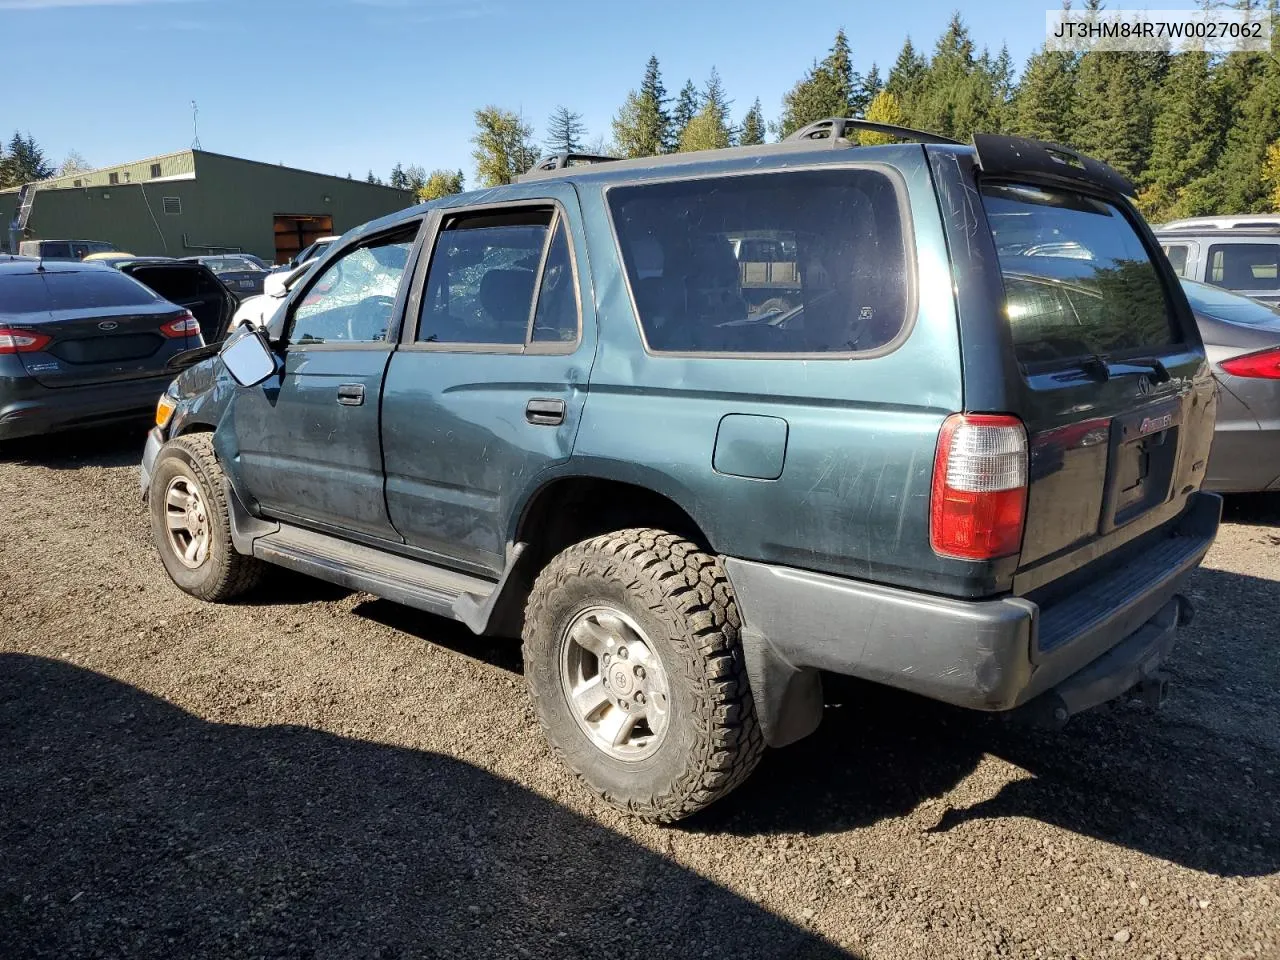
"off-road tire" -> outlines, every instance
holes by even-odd
[[[731,586],[718,558],[679,536],[656,529],[626,529],[581,542],[562,551],[540,572],[527,602],[523,643],[525,672],[534,708],[552,749],[589,789],[620,810],[652,821],[671,822],[698,812],[740,785],[757,765],[764,748],[739,641],[740,619]],[[579,612],[601,603],[613,605],[630,615],[650,637],[669,680],[671,709],[666,735],[653,755],[634,763],[617,759],[592,743],[572,714],[559,670],[561,644],[568,625]]]
[[[157,456],[149,489],[148,504],[154,542],[166,571],[177,586],[187,593],[202,600],[220,602],[230,601],[254,587],[261,580],[265,567],[262,561],[236,552],[232,542],[228,506],[229,492],[226,479],[214,451],[212,433],[196,433],[182,436],[166,442]],[[176,555],[167,532],[165,498],[170,481],[181,475],[195,480],[204,496],[209,528],[209,546],[207,558],[196,570],[185,566]]]

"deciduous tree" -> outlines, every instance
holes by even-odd
[[[477,167],[477,180],[481,187],[492,187],[510,183],[530,168],[538,159],[532,126],[525,122],[519,114],[491,105],[475,111],[477,129],[472,141],[474,148],[472,155]]]

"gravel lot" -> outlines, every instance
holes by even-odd
[[[1280,652],[1280,498],[1233,501],[1219,541],[1192,587],[1200,615],[1178,642],[1172,702],[1158,715],[1129,703],[1083,718],[1058,735],[1014,731],[999,721],[848,683],[827,687],[831,705],[819,733],[791,749],[770,754],[749,784],[701,818],[667,829],[632,822],[594,805],[548,756],[523,692],[518,645],[476,640],[455,624],[280,572],[244,604],[216,608],[189,599],[170,584],[156,559],[136,489],[137,434],[111,433],[6,446],[0,463],[0,957],[685,957],[746,956],[907,958],[936,957],[1280,957]]]

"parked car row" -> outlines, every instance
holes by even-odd
[[[125,255],[98,262],[59,261],[10,256],[0,257],[0,440],[150,416],[157,398],[177,371],[168,364],[180,353],[224,339],[239,301],[204,264],[163,258],[131,257]]]
[[[180,589],[211,602],[239,597],[274,563],[461,621],[479,634],[521,635],[529,692],[547,739],[584,785],[621,810],[660,821],[682,818],[715,801],[748,777],[765,745],[782,746],[811,733],[822,715],[821,670],[845,673],[977,710],[1011,711],[1051,724],[1134,689],[1158,703],[1166,682],[1158,668],[1192,609],[1182,587],[1217,532],[1221,499],[1202,490],[1220,396],[1188,298],[1120,176],[1095,160],[1025,139],[977,136],[973,147],[902,129],[910,144],[852,148],[839,117],[801,130],[783,145],[610,163],[546,162],[516,184],[419,206],[353,230],[253,311],[218,352],[180,374],[160,402],[140,473],[160,560]]]

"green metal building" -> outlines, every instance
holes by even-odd
[[[283,262],[322,235],[337,234],[416,202],[409,191],[197,150],[183,151],[0,191],[0,251],[16,252],[19,240],[40,239],[102,240],[132,254],[179,256],[235,251],[251,253],[271,262]]]

